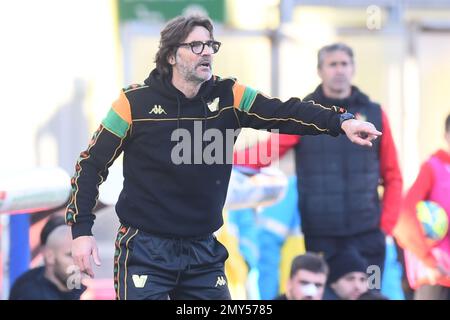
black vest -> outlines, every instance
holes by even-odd
[[[318,136],[302,136],[296,148],[296,169],[298,178],[299,206],[302,222],[302,229],[306,236],[348,236],[377,229],[380,224],[381,209],[377,190],[380,178],[380,168],[379,157],[380,139],[376,139],[372,148],[355,145],[343,134],[336,138],[326,135]],[[313,93],[307,96],[304,100],[312,100],[326,106],[334,105],[345,108],[350,112],[374,124],[377,129],[382,131],[381,109],[379,105],[370,101],[368,97],[353,86],[350,98],[342,100],[332,100],[323,96],[321,85]]]

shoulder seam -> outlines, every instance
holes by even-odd
[[[123,89],[124,93],[126,93],[134,91],[141,89],[147,88],[150,86],[144,85],[136,88],[126,89],[125,88]]]
[[[227,80],[230,80],[234,82],[237,82],[237,79],[233,77],[229,77],[223,78],[216,76],[217,81],[219,82]]]

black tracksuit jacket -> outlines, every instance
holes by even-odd
[[[339,113],[346,111],[341,108],[323,106],[293,98],[283,102],[276,98],[271,98],[230,78],[222,79],[216,76],[203,83],[197,95],[189,100],[155,69],[142,85],[133,85],[122,91],[91,140],[86,151],[82,152],[76,164],[76,170],[72,180],[72,195],[66,211],[66,221],[72,228],[73,238],[90,234],[95,217],[92,212],[98,197],[98,186],[107,178],[108,168],[123,151],[123,164],[124,184],[116,206],[116,211],[122,223],[152,234],[177,237],[193,237],[209,234],[217,230],[223,224],[222,209],[225,201],[232,164],[232,149],[235,138],[231,133],[244,127],[259,129],[278,129],[280,133],[304,135],[326,134],[336,136],[341,133]],[[201,157],[206,154],[211,157]]]

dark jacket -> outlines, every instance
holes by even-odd
[[[342,300],[331,287],[327,286],[325,288],[324,294],[322,300]]]
[[[302,221],[302,231],[309,236],[347,236],[379,229],[381,213],[380,202],[377,189],[380,182],[380,163],[379,159],[380,139],[375,140],[373,148],[368,148],[351,143],[344,135],[333,140],[326,136],[311,137],[301,136],[301,143],[296,145],[296,166],[298,178],[299,198],[299,205]],[[346,108],[350,112],[374,124],[377,129],[382,131],[382,116],[380,106],[372,101],[356,87],[352,87],[352,92],[349,98],[341,100],[325,98],[320,85],[314,92],[306,97],[305,101],[312,100],[325,106],[333,105]]]
[[[337,107],[327,108],[293,98],[285,102],[267,97],[257,91],[238,83],[233,79],[224,79],[214,76],[202,85],[196,97],[189,99],[172,85],[171,80],[162,78],[155,69],[143,85],[134,85],[123,91],[94,135],[87,150],[81,153],[72,182],[72,196],[66,212],[66,220],[72,227],[72,236],[90,235],[94,217],[92,211],[98,196],[98,185],[107,178],[108,168],[119,155],[124,152],[123,165],[124,185],[115,208],[122,224],[154,234],[183,237],[199,236],[215,232],[223,223],[222,210],[226,196],[232,163],[232,147],[235,140],[234,131],[243,127],[262,129],[279,129],[281,133],[308,135],[327,134],[334,136],[341,134],[339,111]],[[201,140],[202,135],[208,128],[210,136]],[[210,161],[212,157],[205,158],[201,155],[214,155],[214,161]],[[231,143],[225,143],[226,138],[231,136]]]
[[[41,266],[27,271],[16,280],[13,285],[10,292],[9,300],[80,300],[82,293],[87,289],[82,284],[79,289],[75,289],[65,292],[60,291],[57,286],[45,277],[45,267]]]

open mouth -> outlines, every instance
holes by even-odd
[[[204,62],[199,65],[201,67],[205,67],[210,68],[211,66],[212,65],[208,62]]]

